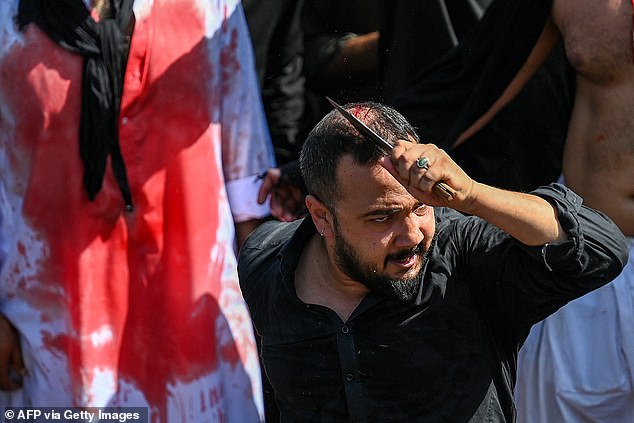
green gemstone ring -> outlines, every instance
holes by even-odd
[[[429,159],[423,155],[416,160],[416,166],[422,169],[428,169],[429,167]]]

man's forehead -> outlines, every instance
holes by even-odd
[[[362,165],[356,164],[350,155],[345,155],[341,159],[337,167],[337,175],[338,195],[339,201],[346,203],[355,203],[361,207],[382,204],[388,204],[395,205],[401,203],[404,205],[416,201],[396,179],[385,169],[380,164],[366,165]]]
[[[355,162],[353,156],[350,154],[343,154],[341,157],[337,165],[337,177],[341,179],[355,177],[359,178],[362,177],[366,178],[375,177],[379,177],[378,173],[382,168],[378,163],[370,165],[362,165]]]

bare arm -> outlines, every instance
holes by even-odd
[[[522,67],[514,78],[502,94],[491,107],[488,111],[477,120],[458,137],[454,147],[460,144],[472,136],[481,129],[504,107],[518,94],[530,79],[542,65],[551,53],[560,38],[560,34],[551,17],[546,22],[545,26],[533,49]]]
[[[498,227],[524,244],[536,246],[565,240],[567,237],[558,220],[555,208],[547,201],[534,195],[502,190],[479,183],[470,178],[445,152],[432,144],[414,144],[402,141],[396,144],[391,157],[386,157],[382,164],[417,199],[428,205],[450,207],[462,212],[478,216]],[[439,196],[432,190],[434,184],[442,180],[457,192],[451,201]],[[416,160],[421,157],[427,157],[428,165],[426,169],[418,166]]]
[[[468,206],[461,210],[466,213],[478,216],[501,229],[526,245],[542,245],[548,243],[564,241],[567,237],[558,220],[555,207],[547,201],[534,195],[502,190],[476,182],[474,182],[470,197]]]
[[[322,77],[328,79],[338,79],[346,76],[372,73],[376,71],[378,59],[378,51],[379,31],[373,32],[356,36],[345,41],[342,47],[328,64],[324,70]]]

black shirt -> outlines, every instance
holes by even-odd
[[[334,311],[322,306],[303,303],[295,294],[294,273],[305,243],[316,233],[310,218],[292,223],[270,222],[259,228],[247,241],[240,254],[239,275],[243,292],[262,342],[262,361],[274,389],[283,422],[509,422],[515,419],[512,391],[515,381],[517,353],[531,326],[569,301],[606,283],[618,274],[626,261],[625,239],[617,227],[604,215],[581,205],[581,198],[563,186],[554,184],[535,191],[557,207],[560,222],[570,237],[566,242],[544,247],[527,247],[480,218],[464,216],[450,209],[436,208],[437,239],[424,271],[417,301],[405,302],[390,299],[377,292],[369,293],[345,323]]]

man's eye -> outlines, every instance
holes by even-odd
[[[380,223],[388,221],[391,217],[392,216],[387,215],[378,217],[372,219],[373,222]]]
[[[414,213],[420,216],[424,215],[427,213],[428,209],[427,205],[423,204],[414,209]]]

